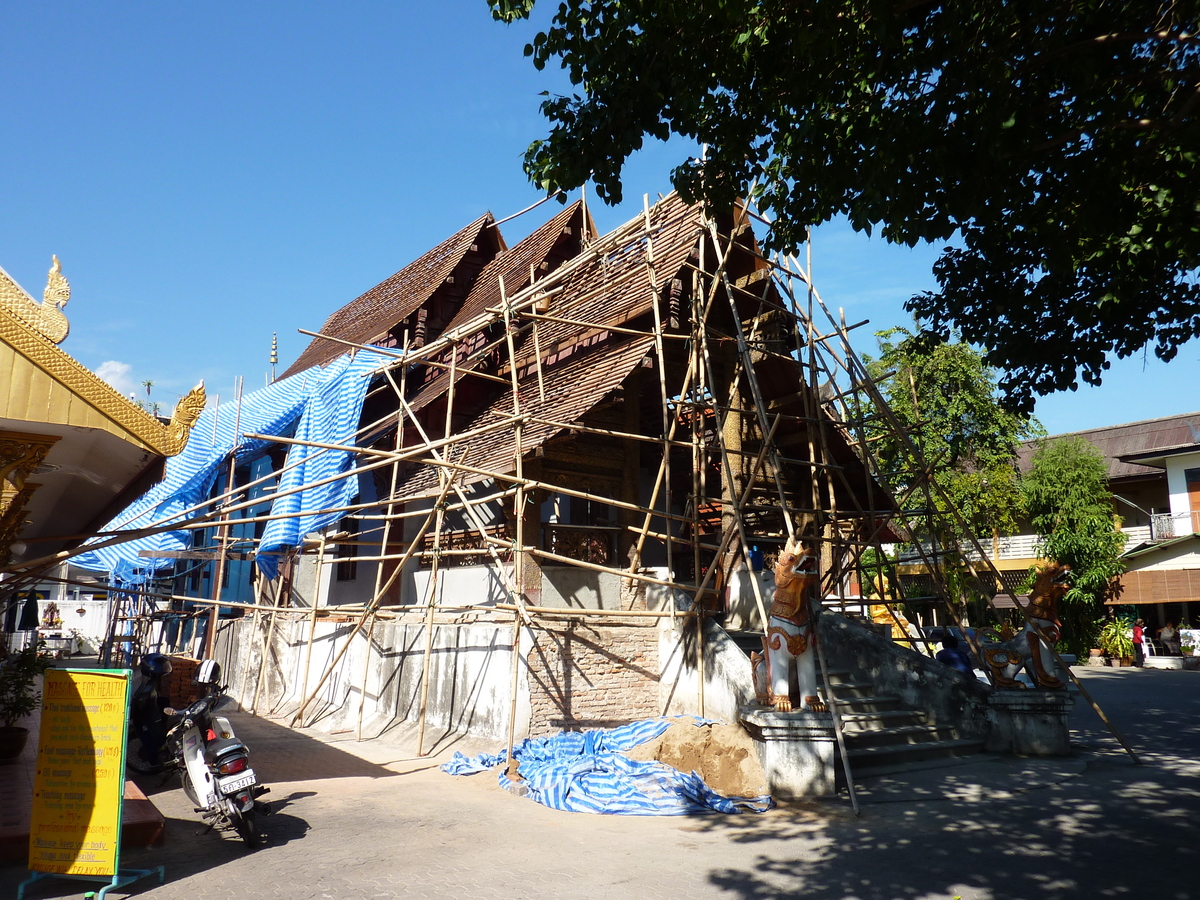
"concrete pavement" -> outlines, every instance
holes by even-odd
[[[513,898],[760,898],[795,895],[814,900],[1055,900],[1082,897],[1200,900],[1200,673],[1123,669],[1078,669],[1086,684],[1143,755],[1143,765],[1134,767],[1083,702],[1072,715],[1079,755],[1071,760],[1036,762],[993,760],[914,774],[909,780],[864,785],[863,816],[856,819],[845,801],[791,805],[760,815],[659,818],[601,817],[554,812],[500,790],[493,773],[455,778],[436,769],[454,748],[470,753],[496,749],[442,741],[431,758],[414,757],[411,729],[356,745],[352,735],[319,736],[297,733],[269,720],[235,715],[235,726],[253,750],[252,761],[280,812],[265,821],[268,846],[249,853],[236,838],[204,833],[177,784],[143,783],[169,822],[165,846],[125,853],[126,866],[166,865],[167,884],[140,883],[132,893],[157,898]],[[32,898],[82,895],[77,883],[50,881],[27,894]],[[0,897],[13,897],[24,869],[0,867]]]

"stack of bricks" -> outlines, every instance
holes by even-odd
[[[201,661],[185,656],[171,656],[172,672],[163,679],[160,696],[165,695],[175,708],[183,708],[201,697],[202,692],[194,680]]]
[[[658,715],[658,685],[659,681],[658,634],[655,625],[619,625],[570,620],[562,625],[540,627],[530,658],[531,735],[538,736],[559,731],[611,727]]]

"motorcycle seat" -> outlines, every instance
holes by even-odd
[[[209,742],[205,748],[205,760],[210,764],[216,764],[226,757],[238,754],[248,755],[249,751],[245,744],[237,738],[229,738],[227,739],[219,739]]]

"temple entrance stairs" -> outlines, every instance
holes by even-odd
[[[880,692],[872,680],[847,668],[830,668],[828,685],[818,675],[819,693],[827,702],[831,691],[842,720],[846,749],[855,779],[954,765],[975,760],[984,752],[984,738],[962,734],[956,726],[935,724],[927,710],[903,704],[898,695]],[[732,639],[747,656],[761,647],[761,632],[730,632]]]

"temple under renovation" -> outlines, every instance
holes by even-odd
[[[671,194],[610,234],[598,235],[583,201],[572,203],[511,248],[489,213],[332,314],[301,355],[274,383],[204,410],[161,481],[87,539],[13,558],[2,586],[10,598],[37,585],[87,592],[106,612],[103,652],[115,658],[157,648],[221,661],[234,694],[246,709],[368,738],[406,720],[419,726],[422,744],[449,730],[505,741],[686,711],[742,723],[775,762],[775,791],[829,794],[859,773],[932,756],[969,754],[1014,738],[998,721],[993,689],[929,659],[927,626],[964,626],[946,588],[941,562],[951,556],[981,584],[1003,591],[985,552],[930,500],[937,488],[915,442],[909,472],[883,472],[872,451],[881,427],[906,438],[848,339],[855,325],[825,305],[800,258],[764,252],[754,234],[768,226],[749,205],[715,217]],[[920,559],[885,585],[864,577],[863,559],[905,540]],[[1066,696],[1066,673],[1035,653],[1041,695]],[[800,590],[813,616],[781,600],[783,571],[804,575]],[[792,685],[762,638],[776,634],[799,666]],[[994,673],[1023,664],[1020,651],[987,650]],[[1063,702],[1051,699],[1031,714],[1066,720]],[[820,687],[803,690],[805,658]],[[757,677],[752,655],[773,672],[773,682]]]

